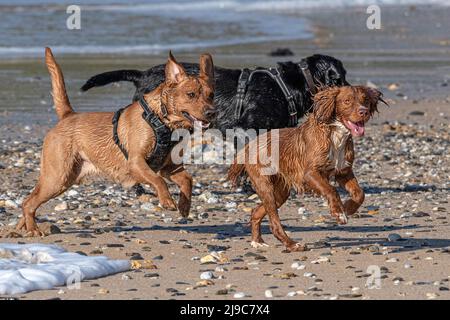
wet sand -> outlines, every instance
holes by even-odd
[[[71,251],[80,251],[89,255],[101,254],[120,259],[152,260],[153,269],[142,269],[82,283],[80,290],[69,290],[64,287],[15,296],[24,299],[234,299],[234,294],[243,292],[248,299],[264,299],[266,290],[270,290],[274,298],[293,299],[449,299],[450,262],[449,193],[449,134],[450,100],[447,82],[450,78],[449,31],[449,10],[418,7],[382,10],[384,29],[377,32],[364,29],[366,15],[363,10],[303,14],[313,19],[316,38],[311,40],[219,48],[212,51],[217,65],[236,67],[247,65],[272,65],[278,60],[297,60],[316,51],[343,59],[350,83],[372,82],[384,92],[392,107],[380,106],[380,113],[368,126],[366,136],[356,142],[357,160],[354,169],[368,196],[360,212],[345,226],[337,226],[332,222],[322,199],[305,195],[296,195],[281,209],[280,216],[291,237],[308,245],[313,249],[303,253],[285,253],[264,223],[264,238],[270,247],[263,250],[250,248],[249,211],[259,201],[228,186],[225,180],[226,166],[188,166],[196,184],[191,219],[179,221],[177,213],[160,210],[149,188],[145,196],[137,198],[133,192],[109,183],[98,182],[74,188],[78,193],[65,194],[43,206],[39,212],[39,218],[61,228],[61,234],[53,234],[41,239],[1,239],[2,242],[32,242],[55,243]],[[37,178],[42,140],[45,133],[56,120],[49,93],[50,83],[42,61],[31,60],[1,61],[0,124],[0,225],[2,237],[17,220],[20,210],[6,204],[4,200],[21,201],[31,190]],[[88,77],[98,72],[120,68],[144,68],[165,61],[163,56],[126,58],[110,56],[80,57],[73,56],[60,59],[72,103],[76,111],[115,110],[129,102],[133,91],[131,84],[120,84],[81,94],[77,90]],[[369,289],[366,285],[373,265],[381,271],[381,289]],[[284,59],[268,57],[267,53],[277,47],[289,47],[297,55]],[[224,260],[202,265],[199,260],[212,252],[222,252]],[[177,54],[178,60],[195,61],[199,52]],[[200,273],[213,271],[211,282],[201,282]],[[54,209],[65,201],[69,207],[61,212]]]

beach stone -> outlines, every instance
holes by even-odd
[[[391,234],[389,234],[387,238],[389,242],[393,242],[401,240],[402,238],[399,234],[393,233]]]
[[[316,276],[314,273],[309,272],[305,272],[304,275],[304,277],[313,278]]]
[[[229,293],[228,289],[221,289],[217,291],[216,290],[216,295],[227,295]]]
[[[8,199],[4,201],[4,206],[7,208],[14,209],[18,209],[19,207],[18,203],[13,200],[9,199]]]
[[[100,288],[98,291],[98,293],[103,295],[104,294],[109,294],[110,292],[108,289],[104,288]]]
[[[295,262],[291,264],[291,268],[294,269],[298,270],[302,270],[306,268],[306,266],[298,262]]]
[[[205,280],[209,280],[214,278],[214,274],[212,272],[208,271],[204,272],[200,274],[200,279]]]
[[[199,194],[198,199],[209,204],[216,204],[220,201],[219,200],[218,196],[208,191],[205,191],[207,192],[203,192],[200,196]]]
[[[148,211],[155,211],[155,207],[156,208],[152,203],[148,202],[147,203],[143,203],[140,207],[141,210]]]
[[[46,236],[56,234],[60,234],[61,232],[60,228],[56,225],[52,223],[48,222],[43,222],[45,223],[40,223],[39,226],[40,231],[46,235]]]
[[[330,259],[327,257],[323,256],[321,257],[317,258],[319,259],[313,260],[310,262],[313,264],[318,264],[326,262],[330,262]]]
[[[137,270],[142,269],[157,269],[157,266],[153,264],[153,262],[149,260],[145,260],[141,261],[137,260],[131,260],[131,269]]]
[[[201,212],[203,213],[199,213],[197,217],[198,219],[203,220],[208,218],[209,216],[210,215],[206,212]]]
[[[237,299],[244,298],[246,297],[246,294],[243,292],[238,292],[234,294],[233,297]]]
[[[297,277],[298,276],[294,273],[292,272],[286,272],[288,273],[275,274],[274,277],[282,279],[289,279]]]
[[[64,211],[68,209],[68,205],[66,201],[64,201],[60,203],[54,207],[54,210],[57,211]]]

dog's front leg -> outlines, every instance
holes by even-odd
[[[337,181],[341,187],[346,189],[352,198],[345,201],[344,206],[345,212],[349,215],[353,215],[359,208],[362,204],[365,197],[364,192],[359,185],[357,180],[351,168],[350,168],[335,177]]]
[[[323,196],[327,199],[330,210],[332,215],[337,219],[338,223],[342,224],[346,224],[348,220],[344,210],[344,207],[337,191],[329,182],[320,172],[315,170],[305,172],[307,173],[304,176],[304,180],[311,189]]]
[[[161,174],[168,179],[178,185],[180,191],[180,195],[178,203],[178,209],[180,213],[184,218],[188,217],[191,205],[192,185],[192,178],[190,174],[186,171],[184,167],[180,166],[170,166],[161,170]]]
[[[163,208],[170,210],[176,210],[177,208],[175,203],[170,194],[166,183],[163,178],[152,170],[147,164],[144,158],[140,155],[134,156],[130,154],[130,172],[134,179],[138,182],[152,185],[155,189],[157,193],[160,204]]]

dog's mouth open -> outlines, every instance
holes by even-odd
[[[365,125],[364,121],[354,122],[353,122],[349,120],[344,120],[343,122],[344,124],[351,133],[354,137],[355,136],[359,137],[364,135],[365,131]]]
[[[201,120],[192,115],[187,112],[183,111],[182,113],[185,118],[189,120],[194,126],[195,122],[200,122],[201,126],[203,129],[207,129],[210,125],[209,121]]]

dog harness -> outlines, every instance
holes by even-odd
[[[317,93],[317,88],[315,84],[312,76],[307,63],[306,59],[302,59],[299,63],[298,65],[300,68],[304,76],[310,92],[313,94]]]
[[[149,107],[146,101],[142,97],[138,102],[143,110],[142,117],[147,122],[154,132],[156,140],[155,146],[151,153],[147,156],[146,161],[150,168],[156,172],[160,170],[163,165],[165,160],[172,149],[179,141],[171,141],[172,130],[163,123],[160,119]],[[117,130],[120,116],[124,110],[130,106],[119,109],[114,115],[112,120],[113,128],[113,138],[116,145],[120,148],[126,159],[128,159],[128,152],[120,141]],[[167,116],[167,110],[163,107],[163,116]]]
[[[276,68],[268,68],[270,69],[259,68],[252,70],[245,68],[241,70],[241,73],[238,80],[236,99],[235,119],[239,120],[241,116],[243,102],[244,100],[248,85],[255,73],[261,73],[269,75],[278,85],[282,91],[288,103],[289,121],[289,126],[293,127],[297,126],[298,121],[296,104],[292,94],[281,77],[280,71]],[[317,91],[310,70],[308,69],[308,65],[305,59],[302,59],[299,64],[298,64],[305,78],[310,92],[314,95]]]

